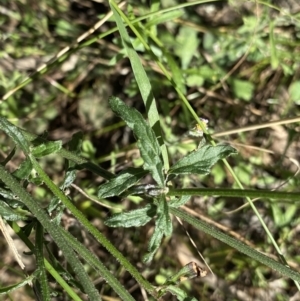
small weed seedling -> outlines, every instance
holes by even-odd
[[[121,100],[115,97],[111,97],[109,102],[112,109],[117,115],[121,117],[132,130],[137,140],[137,144],[140,150],[141,156],[144,161],[143,168],[128,168],[115,177],[99,187],[98,194],[99,198],[128,195],[129,193],[137,195],[144,195],[145,200],[149,201],[144,207],[127,212],[115,214],[106,221],[106,225],[112,227],[138,227],[143,226],[154,218],[155,220],[155,229],[148,246],[148,252],[144,257],[145,262],[151,261],[154,255],[160,246],[163,236],[171,236],[173,227],[170,216],[170,208],[177,208],[185,204],[191,198],[187,195],[180,198],[172,197],[168,200],[167,195],[169,188],[167,184],[169,177],[173,178],[181,175],[194,174],[200,174],[204,175],[209,173],[212,166],[219,160],[236,153],[235,149],[228,145],[219,145],[213,146],[205,144],[177,162],[167,171],[164,170],[160,146],[154,132],[138,111],[125,105]],[[188,279],[198,276],[204,277],[207,273],[194,263],[186,265],[179,273],[167,281],[166,285],[174,285],[179,278],[180,282],[185,277]],[[142,185],[138,183],[149,172],[152,176],[157,185],[146,184]],[[160,290],[160,294],[169,290],[165,288]]]

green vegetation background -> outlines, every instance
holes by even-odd
[[[186,96],[199,117],[209,119],[208,128],[216,139],[230,143],[239,150],[239,155],[228,159],[245,188],[291,191],[299,191],[299,178],[296,174],[300,152],[298,119],[300,100],[300,5],[295,1],[203,1],[179,9],[180,1],[165,1],[130,1],[122,9],[130,20],[157,10],[177,8],[152,15],[141,22],[148,31],[140,31],[155,54],[171,73],[172,79]],[[116,174],[129,166],[140,166],[141,162],[133,135],[108,107],[108,97],[115,95],[145,115],[145,109],[118,31],[104,35],[116,25],[112,17],[78,45],[77,38],[92,27],[111,10],[105,1],[43,1],[2,1],[0,8],[0,94],[4,98],[0,106],[0,115],[33,134],[43,134],[46,130],[51,140],[69,141],[75,132],[83,131],[82,156]],[[192,228],[187,227],[198,248],[208,262],[216,277],[214,281],[209,277],[183,282],[184,289],[199,300],[293,300],[300,296],[293,282],[286,279],[208,236]],[[141,200],[136,198],[101,200],[115,209],[110,210],[90,200],[73,187],[69,194],[76,205],[89,219],[141,272],[152,284],[161,285],[164,279],[191,261],[202,261],[179,223],[174,219],[175,230],[171,238],[165,240],[151,264],[146,265],[142,262],[153,227],[153,223],[141,228],[107,228],[103,221],[121,206],[125,210],[137,208]],[[182,103],[172,85],[163,75],[151,56],[128,29],[135,48],[139,54],[153,88],[170,157],[174,162],[194,149],[199,141],[185,135],[195,124],[191,115]],[[245,239],[257,249],[275,258],[275,253],[255,215],[248,207],[233,213],[227,214],[244,204],[244,199],[194,197],[187,205],[193,213],[225,226],[224,230]],[[262,199],[257,201],[257,207],[282,250],[291,267],[299,271],[299,204],[294,202]],[[137,300],[146,300],[143,291],[109,254],[80,229],[72,217],[66,211],[63,217],[64,227],[71,227],[84,242],[106,265],[116,277]],[[179,187],[238,187],[222,163],[217,163],[209,176],[187,176],[178,183]],[[1,236],[0,286],[6,286],[21,280],[19,269]],[[98,187],[104,180],[87,171],[78,171],[75,184],[95,199]],[[61,157],[53,155],[42,159],[43,168],[56,184],[63,178],[64,162]],[[30,187],[34,196],[45,206],[51,201],[49,191],[41,185]],[[11,300],[35,300],[31,288],[27,287],[11,293]],[[94,279],[104,300],[115,297],[114,292],[99,279]],[[11,150],[12,144],[2,132],[0,138],[2,162]],[[48,68],[33,76],[31,81],[7,97],[8,93],[45,63]],[[34,270],[34,263],[29,256],[23,256],[29,272]],[[13,171],[22,158],[20,153],[7,167]],[[52,60],[63,48],[74,47],[65,56]],[[50,244],[53,252],[59,258],[59,250]],[[9,300],[7,295],[0,300]]]

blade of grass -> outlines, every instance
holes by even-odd
[[[99,273],[118,295],[124,300],[132,301],[134,300],[132,297],[111,273],[107,269],[97,257],[69,233],[64,230],[60,228],[61,232],[61,236],[63,236],[65,240],[67,240],[70,246],[87,262],[96,269]],[[46,269],[61,286],[70,296],[74,301],[83,301],[76,294],[72,289],[61,277],[51,265],[47,260],[48,259],[43,258],[45,267]],[[32,252],[35,250],[35,247],[25,234],[16,222],[8,222],[11,227],[14,231]]]
[[[44,239],[44,233],[42,225],[38,222],[36,226],[36,249],[35,247],[36,260],[39,272],[39,276],[38,280],[41,286],[41,290],[42,296],[44,301],[50,301],[50,291],[44,263],[43,247]]]
[[[142,64],[138,55],[134,49],[128,34],[122,20],[119,15],[120,10],[118,6],[112,1],[110,1],[110,5],[114,15],[121,37],[132,67],[133,72],[139,88],[144,104],[145,105],[150,126],[151,126],[157,138],[160,145],[161,150],[164,164],[164,167],[167,171],[169,168],[169,163],[167,149],[162,138],[162,131],[160,125],[160,120],[154,96],[152,92],[152,88],[149,80]]]
[[[281,250],[267,226],[257,209],[252,200],[248,197],[246,197],[246,199],[264,229],[267,235],[275,249],[278,254],[279,258],[286,267],[290,267],[289,266]],[[244,190],[243,186],[236,175],[227,161],[228,160],[223,159],[222,160],[224,164],[232,175],[235,181],[242,190]],[[300,284],[296,280],[292,278],[293,279],[298,290],[300,291]]]
[[[33,156],[29,154],[29,156],[34,168],[39,175],[43,181],[57,198],[68,208],[77,220],[82,224],[84,228],[94,236],[98,242],[106,248],[121,264],[136,280],[139,284],[145,288],[151,295],[156,296],[156,292],[154,287],[140,274],[137,270],[111,243],[104,235],[95,228],[81,212],[76,207],[70,200],[51,180],[48,176],[43,170]],[[1,174],[1,168],[0,171]]]
[[[270,32],[269,35],[269,39],[271,54],[271,65],[273,69],[274,70],[276,70],[278,68],[279,64],[279,59],[277,53],[276,44],[274,34],[274,22],[270,22],[269,27]]]
[[[151,55],[157,64],[161,69],[166,77],[171,83],[180,97],[183,102],[198,123],[203,126],[204,132],[205,133],[207,133],[206,126],[207,125],[202,125],[203,122],[199,119],[198,115],[197,115],[180,89],[173,80],[171,75],[153,52],[150,47],[143,38],[133,24],[126,16],[118,7],[115,1],[111,0],[110,3],[112,8],[114,8],[117,12],[131,29],[143,45],[145,48]],[[196,1],[193,3],[196,4],[200,2]]]
[[[88,277],[81,263],[76,256],[74,252],[65,241],[60,234],[60,232],[57,225],[53,224],[45,212],[35,200],[31,196],[9,172],[0,164],[0,178],[15,195],[23,202],[36,218],[40,221],[43,226],[47,230],[63,253],[81,283],[84,287],[86,292],[91,300],[99,300],[101,299],[98,293],[93,284]]]
[[[66,240],[80,256],[100,273],[100,274],[119,296],[122,300],[129,301],[133,301],[135,300],[126,290],[120,283],[109,271],[95,255],[76,240],[70,233],[66,231],[61,231],[62,234]]]
[[[285,192],[279,191],[257,190],[236,189],[216,188],[188,188],[178,189],[170,188],[167,195],[172,196],[185,196],[183,195],[190,196],[227,196],[240,198],[243,197],[262,198],[266,198],[282,200],[286,200],[293,201],[293,203],[300,201],[300,192]]]
[[[198,229],[232,247],[242,253],[243,253],[261,263],[282,274],[283,275],[292,279],[299,282],[300,280],[300,273],[291,269],[287,266],[267,256],[262,253],[255,250],[238,240],[214,228],[209,224],[201,220],[195,218],[191,216],[185,212],[179,209],[174,208],[170,208],[170,212],[176,216],[187,222],[197,229]]]
[[[46,270],[48,271],[57,282],[72,299],[72,300],[77,301],[83,301],[66,282],[58,273],[55,269],[49,262],[46,258],[44,258],[44,262]],[[13,230],[25,244],[33,253],[35,249],[35,247],[24,232],[22,230],[16,222],[14,222],[8,221],[8,223],[11,227]]]

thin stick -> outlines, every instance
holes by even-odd
[[[14,255],[15,258],[17,262],[21,268],[22,269],[26,268],[22,261],[20,254],[19,254],[17,249],[14,243],[14,242],[9,234],[5,224],[0,214],[0,229],[2,232],[5,239],[11,250]]]
[[[212,134],[212,137],[216,138],[217,137],[222,137],[222,136],[234,134],[243,132],[255,130],[264,128],[271,127],[275,125],[287,124],[292,123],[300,122],[300,117],[296,117],[294,118],[284,119],[272,121],[265,123],[248,126],[231,130],[220,132]]]
[[[76,185],[75,184],[72,184],[70,185],[74,188],[83,195],[90,200],[100,205],[101,206],[102,206],[109,209],[114,209],[114,208],[101,202],[97,199],[90,197],[86,192]]]
[[[181,220],[181,219],[176,216],[175,216],[178,221],[181,225],[185,231],[190,241],[196,250],[198,254],[205,264],[211,273],[214,275],[213,271],[211,269],[203,256],[200,252],[194,241],[187,230],[186,229],[183,224]]]

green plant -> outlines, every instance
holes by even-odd
[[[102,198],[121,195],[125,193],[141,195],[149,202],[145,207],[125,213],[116,214],[107,220],[106,225],[114,227],[140,227],[155,218],[155,230],[149,243],[148,252],[145,257],[144,261],[151,261],[161,242],[163,236],[169,236],[173,233],[170,212],[190,223],[195,227],[217,238],[244,253],[295,280],[300,281],[300,276],[297,272],[252,249],[240,242],[177,209],[189,200],[189,196],[197,194],[208,194],[207,189],[179,189],[170,191],[170,195],[184,195],[180,198],[174,197],[167,201],[166,196],[170,190],[167,185],[168,179],[178,175],[195,173],[202,174],[208,174],[211,167],[216,161],[236,152],[231,146],[227,145],[212,146],[207,144],[192,152],[170,167],[167,173],[164,173],[160,148],[154,133],[139,112],[126,106],[123,102],[112,96],[110,103],[113,111],[123,119],[133,131],[137,139],[144,163],[143,168],[130,168],[113,177],[105,184],[101,185],[98,191],[98,196]],[[33,167],[38,173],[41,181],[45,183],[56,197],[63,203],[92,235],[112,253],[148,292],[156,296],[156,289],[143,279],[135,269],[109,242],[105,237],[90,224],[60,189],[65,189],[70,186],[75,177],[74,171],[81,166],[70,162],[64,181],[60,188],[54,185],[35,159],[56,152],[62,153],[61,142],[48,142],[43,139],[32,140],[35,146],[31,147],[20,130],[2,118],[0,126],[14,141],[17,146],[27,155],[19,170],[14,175],[10,175],[4,168],[0,167],[0,177],[9,189],[3,187],[1,194],[6,200],[6,208],[12,199],[17,197],[19,207],[21,202],[25,205],[24,209],[32,213],[38,219],[34,222],[38,230],[42,226],[50,234],[61,249],[75,271],[86,292],[92,300],[99,297],[83,271],[79,273],[81,265],[73,254],[72,248],[89,263],[96,268],[119,295],[126,300],[132,299],[123,289],[101,263],[83,246],[59,226],[59,220],[54,219],[50,220],[40,206],[24,189],[21,182],[25,179],[30,180],[30,174]],[[44,262],[41,258],[43,241],[42,232],[36,232],[40,233],[35,241],[41,246],[36,251],[39,272],[44,274]],[[17,219],[24,219],[24,215],[20,215],[14,210],[5,211],[2,209],[1,215],[7,220],[11,222]],[[154,185],[136,185],[149,171],[158,184]],[[46,300],[50,295],[47,285],[47,278],[40,278],[42,288],[41,292]],[[170,287],[166,286],[163,291],[171,291],[181,298],[186,294],[178,288],[173,291],[173,282]],[[230,190],[228,195],[235,196],[241,196],[241,191]],[[223,190],[213,189],[209,193],[225,195]],[[268,192],[272,198],[281,198],[283,194]],[[70,145],[74,145],[73,148],[80,143],[76,135]],[[253,191],[251,196],[263,196],[262,192]],[[107,173],[98,168],[98,173],[107,177]],[[23,238],[32,249],[33,247],[24,234]],[[73,153],[73,161],[77,161],[77,157]],[[246,195],[250,195],[250,192],[242,191]],[[72,290],[68,289],[68,293],[72,296]],[[286,197],[291,198],[292,194],[288,193]],[[49,270],[49,263],[45,261],[46,266]],[[85,166],[91,169],[92,165],[90,164]],[[6,292],[12,289],[7,287]],[[18,232],[23,233],[19,228]],[[297,193],[295,197],[300,197]]]
[[[109,242],[106,235],[96,229],[85,215],[94,214],[102,220],[103,216],[90,206],[82,215],[84,207],[66,194],[77,178],[77,171],[84,169],[107,180],[96,192],[95,184],[92,180],[83,181],[83,187],[92,190],[100,199],[140,196],[138,208],[117,214],[107,219],[106,225],[113,227],[138,227],[155,222],[154,232],[148,244],[148,253],[143,257],[147,263],[155,257],[164,237],[173,237],[172,214],[182,219],[196,229],[230,246],[230,250],[237,250],[247,255],[234,258],[238,270],[227,278],[237,277],[248,262],[263,282],[266,270],[260,267],[260,263],[294,280],[297,286],[299,281],[299,273],[287,266],[286,259],[298,248],[295,241],[290,252],[284,258],[277,243],[290,239],[287,233],[292,226],[296,227],[299,193],[242,189],[240,182],[250,187],[253,174],[259,169],[263,169],[262,163],[254,156],[250,158],[253,164],[237,163],[237,156],[230,158],[242,173],[242,178],[234,174],[225,157],[236,152],[229,144],[216,144],[211,135],[186,96],[196,86],[198,90],[193,94],[197,97],[207,90],[210,94],[227,85],[236,103],[243,108],[254,99],[256,91],[268,83],[269,78],[259,75],[283,70],[282,80],[289,83],[297,69],[297,41],[293,42],[288,37],[276,35],[282,23],[292,26],[293,22],[297,22],[297,16],[272,20],[265,12],[258,21],[258,16],[244,16],[242,24],[235,28],[221,28],[197,27],[194,23],[185,20],[195,20],[192,10],[184,21],[184,7],[212,1],[194,1],[159,10],[159,3],[154,0],[149,14],[135,18],[135,8],[129,6],[125,15],[112,0],[111,7],[118,27],[85,40],[82,36],[27,79],[20,82],[21,74],[17,71],[8,79],[3,80],[2,88],[13,89],[3,96],[1,128],[14,141],[13,151],[7,143],[2,150],[9,153],[3,162],[9,171],[9,165],[16,156],[21,161],[14,172],[10,174],[1,166],[0,177],[5,185],[1,185],[1,215],[28,246],[36,257],[37,265],[36,271],[19,283],[2,289],[3,294],[9,292],[33,280],[36,292],[45,300],[49,300],[55,293],[47,285],[47,270],[73,300],[80,300],[82,292],[86,292],[91,300],[100,299],[100,294],[91,280],[100,275],[123,300],[133,300],[111,267],[107,261],[105,264],[59,225],[65,208],[91,233],[153,298],[159,298],[169,291],[180,300],[188,300],[188,293],[177,286],[181,279],[193,277],[191,265],[185,266],[157,287],[144,278],[134,265]],[[110,107],[133,130],[143,161],[139,160],[140,167],[125,168],[118,174],[112,173],[91,162],[101,162],[105,159],[97,157],[96,150],[88,136],[84,142],[81,134],[76,134],[66,146],[60,141],[48,141],[47,136],[36,136],[13,125],[7,118],[20,118],[29,114],[37,116],[42,112],[42,126],[34,129],[36,133],[41,133],[47,120],[57,115],[56,108],[34,110],[38,104],[45,108],[56,97],[52,95],[57,89],[70,97],[76,97],[76,93],[57,82],[45,94],[35,93],[30,106],[18,106],[24,92],[32,93],[39,80],[62,63],[73,53],[81,52],[83,59],[66,77],[66,82],[73,82],[79,69],[89,66],[87,58],[95,54],[88,46],[116,30],[120,31],[121,39],[115,43],[122,48],[111,60],[110,65],[128,55],[134,75],[123,91],[127,97],[142,96],[149,125],[138,111],[129,107],[117,97],[110,97]],[[222,201],[216,200],[214,215],[225,207],[225,196],[273,199],[268,204],[280,237],[277,241],[252,201],[248,201],[264,228],[280,259],[281,263],[234,238],[214,228],[206,222],[193,217],[179,208],[190,200],[192,196],[222,196]],[[172,124],[169,112],[176,106],[181,109],[175,118],[187,128],[195,121],[200,132],[204,132],[205,139],[199,147],[181,144],[171,128]],[[206,174],[214,188],[218,176],[219,186],[230,173],[236,182],[232,185],[241,189],[205,188],[184,188],[191,178],[200,181]],[[203,109],[217,118],[221,115],[224,128],[233,127],[232,111],[204,103]],[[44,239],[44,233],[49,233],[68,261],[71,270],[57,262]],[[45,170],[51,165],[46,161],[49,157],[64,158],[67,162],[60,174],[51,181]],[[80,27],[59,19],[56,23],[55,31],[60,40],[80,31]],[[154,97],[162,86],[171,91],[176,91],[176,98],[172,103],[164,96],[156,101]],[[174,36],[157,26],[174,20],[181,25]],[[88,102],[80,102],[81,115],[89,116],[88,105],[94,108],[90,101],[90,91],[82,91]],[[297,81],[288,85],[292,103],[298,101],[297,85]],[[148,69],[147,62],[156,62],[164,75],[163,79]],[[276,176],[270,172],[257,182],[258,186],[275,182]],[[108,133],[114,128],[124,126],[123,122],[101,129],[98,120],[92,124],[97,130]],[[32,12],[23,21],[30,28],[34,28]],[[149,174],[156,184],[140,184]],[[298,186],[296,177],[289,185],[289,191]],[[22,229],[15,223],[21,219],[28,223]],[[247,64],[233,75],[247,55]],[[114,155],[107,156],[114,163],[119,150],[115,149]],[[27,236],[35,231],[35,245]],[[18,53],[24,45],[17,42],[14,46]],[[25,52],[38,53],[39,48],[29,48]],[[25,190],[32,185],[37,188],[30,194]],[[212,174],[210,168],[219,160],[217,168]],[[82,141],[84,145],[84,158],[80,157]],[[43,256],[44,247],[47,251],[48,261]],[[79,255],[85,263],[80,262],[75,255]],[[272,7],[267,3],[263,3],[263,8]],[[126,26],[130,27],[131,34],[127,34]],[[279,100],[274,98],[271,103],[275,104]],[[113,213],[117,210],[113,201]],[[158,102],[162,116],[156,106]],[[139,62],[142,56],[144,66]],[[291,142],[297,130],[290,137]],[[204,35],[199,37],[199,29]],[[99,119],[97,113],[92,118]],[[19,156],[21,150],[25,157]],[[198,51],[202,43],[202,52]],[[269,109],[276,111],[276,106]]]

